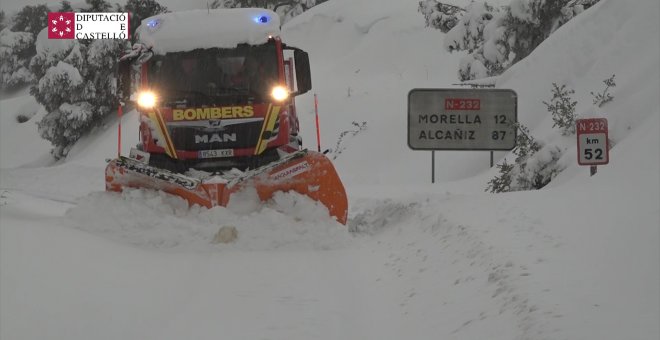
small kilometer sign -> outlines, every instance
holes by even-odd
[[[601,165],[608,164],[609,160],[608,129],[607,120],[604,118],[594,118],[590,119],[580,119],[576,121],[577,129],[578,165]]]

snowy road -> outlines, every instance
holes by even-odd
[[[159,194],[136,191],[120,195],[95,191],[77,198],[81,186],[59,191],[76,204],[49,199],[54,191],[35,191],[40,181],[62,181],[74,171],[33,170],[2,170],[2,183],[13,183],[27,190],[4,189],[0,213],[1,237],[3,338],[55,338],[140,339],[218,338],[317,339],[357,338],[370,339],[428,338],[435,335],[450,339],[473,339],[488,334],[491,339],[555,339],[576,336],[586,339],[601,329],[603,338],[627,337],[633,329],[644,329],[634,338],[642,339],[653,332],[657,307],[645,297],[654,295],[654,253],[647,253],[659,233],[645,227],[620,229],[625,220],[611,221],[598,204],[576,206],[572,203],[595,195],[612,197],[612,191],[621,194],[607,205],[626,205],[626,195],[639,189],[627,186],[601,189],[580,185],[570,190],[573,200],[565,201],[566,189],[551,189],[542,194],[474,195],[425,193],[421,187],[416,193],[403,194],[396,188],[378,200],[366,195],[370,188],[354,188],[348,233],[347,228],[312,213],[293,217],[283,213],[295,203],[285,200],[254,211],[233,212],[224,208],[189,212],[178,199]],[[236,244],[211,245],[213,234],[229,218],[240,232]],[[641,218],[653,219],[652,196],[649,204],[625,208]],[[95,183],[97,171],[83,167],[76,177],[82,183]],[[601,214],[603,220],[588,226],[581,218]],[[619,319],[622,309],[639,316],[634,319]],[[611,243],[611,237],[629,239],[618,246]],[[607,326],[617,318],[618,332]],[[634,241],[639,247],[633,250],[624,245]]]
[[[71,205],[6,191],[2,215],[2,236],[3,263],[3,313],[8,327],[3,329],[8,338],[21,335],[31,338],[80,338],[91,333],[102,339],[131,338],[178,339],[184,337],[203,339],[220,335],[230,338],[287,338],[291,339],[382,338],[422,337],[426,334],[452,334],[458,339],[496,323],[504,334],[517,335],[520,327],[535,328],[534,320],[517,318],[512,311],[525,307],[528,301],[521,301],[522,305],[500,305],[500,293],[505,299],[522,298],[513,288],[507,273],[517,271],[510,262],[496,264],[483,243],[464,226],[454,226],[440,219],[424,231],[410,218],[419,216],[421,207],[390,205],[388,211],[407,212],[396,225],[385,225],[374,235],[354,235],[343,248],[299,250],[289,244],[287,249],[243,250],[217,244],[214,251],[207,247],[197,251],[156,251],[108,241],[100,237],[70,229],[63,213]],[[48,320],[39,327],[30,327],[30,320]],[[441,305],[453,312],[446,315],[437,312]],[[130,233],[116,238],[132,242]],[[486,277],[485,267],[493,266],[493,272]],[[41,213],[36,216],[29,212],[38,206]],[[368,218],[388,218],[367,213]],[[505,317],[494,312],[501,308]],[[468,328],[471,323],[482,325]]]

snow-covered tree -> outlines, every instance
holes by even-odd
[[[125,11],[130,12],[130,23],[129,27],[130,31],[129,33],[131,37],[134,37],[135,30],[138,28],[142,20],[148,17],[158,14],[168,12],[167,7],[160,5],[157,1],[153,0],[128,0],[124,9]]]
[[[74,10],[70,2],[65,0],[66,1],[62,1],[61,0],[60,7],[58,10],[58,12],[73,12]]]
[[[32,82],[34,78],[32,74],[29,70],[29,63],[34,47],[34,40],[33,35],[29,32],[11,32],[8,27],[0,31],[0,87],[5,88],[11,88]]]
[[[209,5],[210,8],[247,8],[249,7],[270,9],[278,13],[283,23],[311,8],[328,0],[246,0],[213,0]]]
[[[467,50],[469,54],[461,59],[459,70],[459,79],[464,80],[482,78],[501,73],[509,64],[510,53],[507,42],[509,38],[508,33],[503,25],[506,13],[503,9],[492,6],[485,2],[473,2],[466,9],[465,13],[461,16],[459,21],[447,34],[444,41],[444,48],[449,52]]]
[[[44,5],[38,5],[34,6],[25,6],[12,18],[10,27],[3,27],[0,31],[0,88],[11,88],[31,83],[35,79],[29,69],[29,64],[30,60],[35,53],[34,41],[36,36],[43,28],[47,26],[47,15],[50,10]],[[4,21],[4,12],[2,12],[2,18],[0,21]]]
[[[514,62],[520,60],[531,53],[531,51],[543,41],[563,23],[563,17],[562,10],[571,0],[558,0],[554,1],[536,0],[512,0],[509,6],[505,25],[515,38],[511,42],[511,50],[515,53]]]
[[[528,55],[544,40],[558,28],[573,17],[600,0],[558,0],[554,1],[538,0],[512,0],[509,5],[501,8],[494,7],[485,2],[473,2],[468,6],[456,25],[445,36],[444,47],[449,51],[467,51],[468,55],[462,59],[458,77],[461,81],[497,75]]]
[[[39,81],[29,91],[48,113],[38,124],[41,136],[52,143],[54,147],[52,153],[57,158],[65,157],[71,146],[82,136],[101,123],[104,117],[115,111],[118,102],[115,86],[115,69],[116,61],[125,48],[125,42],[121,40],[93,40],[85,42],[76,40],[51,40],[47,38],[47,29],[39,33],[36,44],[37,55],[31,61],[30,68]]]
[[[86,7],[81,10],[84,12],[109,12],[112,8],[111,4],[104,0],[84,0],[87,5]]]
[[[42,4],[43,5],[27,6],[23,7],[13,18],[13,23],[11,30],[15,32],[30,32],[35,37],[43,28],[47,26],[48,18],[48,14],[50,10],[47,6]]]
[[[0,31],[2,30],[6,27],[5,22],[5,12],[0,10]]]
[[[424,15],[426,23],[426,26],[432,27],[440,30],[445,33],[452,29],[458,22],[465,11],[463,8],[453,5],[442,3],[436,0],[424,0],[419,2],[418,11]]]
[[[463,15],[459,18],[459,22],[449,31],[444,40],[444,48],[451,52],[455,51],[466,50],[470,53],[482,46],[485,40],[484,31],[487,24],[496,16],[501,16],[500,9],[492,6],[485,2],[473,2],[467,6]]]
[[[313,0],[294,0],[296,1],[280,2],[279,6],[275,6],[273,9],[279,14],[282,19],[282,23],[289,21],[294,17],[301,14],[311,8],[325,1]]]
[[[509,33],[512,38],[509,44],[514,55],[513,62],[514,63],[522,59],[528,55],[544,40],[561,26],[575,16],[599,1],[600,0],[558,0],[554,1],[538,0],[512,0],[509,6],[509,9],[505,24]]]

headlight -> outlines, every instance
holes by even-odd
[[[286,100],[289,96],[289,91],[283,86],[276,86],[272,89],[271,94],[272,98],[276,100],[277,101],[282,101]]]
[[[145,109],[149,109],[153,108],[156,104],[156,94],[150,91],[143,91],[138,94],[137,103],[139,107]]]

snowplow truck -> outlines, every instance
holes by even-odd
[[[327,207],[329,214],[342,224],[346,224],[348,204],[344,187],[333,165],[323,153],[302,149],[294,98],[312,89],[308,54],[300,49],[286,45],[279,36],[280,22],[277,13],[268,10],[248,8],[241,9],[203,10],[160,14],[143,20],[137,31],[137,39],[129,52],[120,59],[118,70],[118,88],[136,107],[139,114],[139,142],[128,157],[120,156],[109,161],[105,171],[106,191],[120,191],[128,187],[160,190],[182,197],[192,204],[208,207],[226,206],[234,194],[242,190],[255,190],[262,201],[268,200],[278,191],[292,191],[305,195]]]

